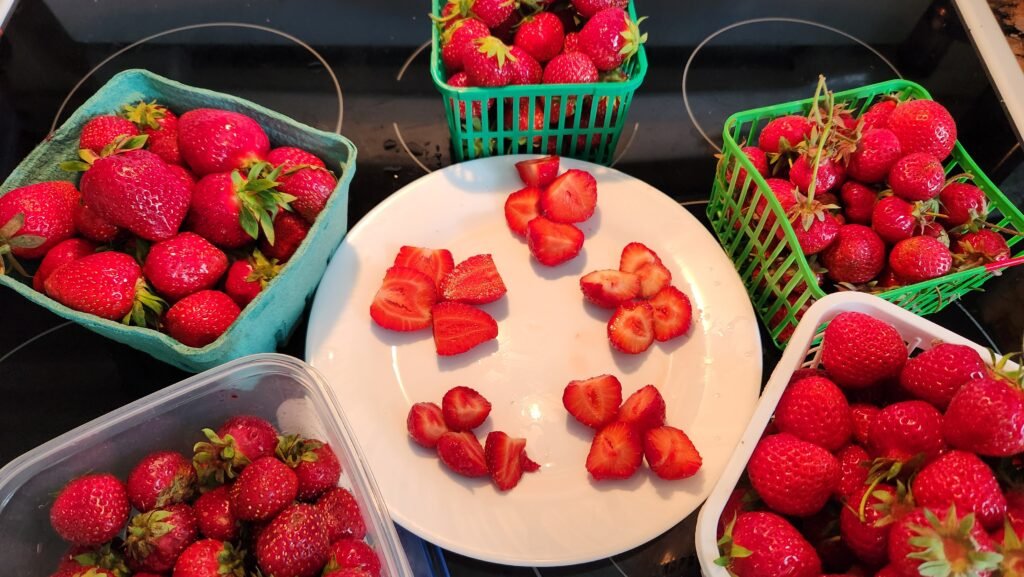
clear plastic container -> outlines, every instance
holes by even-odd
[[[283,432],[298,433],[327,441],[338,455],[343,471],[341,485],[349,489],[360,505],[367,528],[367,542],[377,551],[382,563],[382,577],[409,577],[413,576],[394,525],[342,411],[321,374],[296,358],[277,354],[262,354],[245,357],[195,376],[139,400],[81,426],[26,453],[0,469],[0,553],[4,560],[4,575],[50,575],[68,546],[50,527],[48,511],[56,494],[70,479],[91,472],[110,472],[124,479],[133,465],[147,453],[162,449],[177,450],[189,455],[203,427],[214,427],[236,414],[252,414],[266,419]]]

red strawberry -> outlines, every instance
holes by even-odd
[[[947,568],[947,575],[954,575],[951,568],[956,567],[959,574],[981,577],[988,577],[997,568],[1001,557],[995,553],[995,545],[972,514],[962,515],[952,508],[945,512],[935,511],[921,507],[904,516],[892,526],[889,536],[888,550],[890,563],[901,577],[913,577],[921,574],[921,566],[928,563],[930,567]]]
[[[863,403],[856,403],[851,405],[851,411],[853,426],[853,437],[856,442],[863,446],[867,446],[870,427],[880,410],[877,406]]]
[[[906,513],[905,495],[901,495],[895,487],[886,484],[870,485],[862,485],[856,491],[850,494],[845,506],[842,507],[839,518],[841,538],[861,562],[873,567],[884,565],[888,560],[888,548],[889,532],[893,523]]]
[[[446,72],[450,75],[461,71],[464,67],[464,52],[475,48],[473,41],[490,35],[490,31],[484,23],[475,18],[464,18],[456,20],[443,32],[442,43],[442,58]]]
[[[127,489],[129,501],[134,508],[141,512],[149,511],[155,508],[191,501],[197,490],[197,476],[191,461],[178,452],[172,451],[158,451],[145,456],[132,470],[127,479]]]
[[[835,451],[847,443],[852,435],[852,418],[846,397],[836,384],[824,377],[808,377],[788,386],[778,403],[775,413],[775,423],[781,433],[789,433],[805,441],[813,443],[830,451]]]
[[[543,84],[568,84],[591,83],[597,82],[599,77],[599,71],[589,56],[580,50],[572,52],[564,52],[556,56],[548,62],[544,68],[542,79]],[[561,118],[560,107],[556,109],[556,103],[552,102],[551,118],[556,119]],[[570,99],[570,105],[566,107],[565,117],[572,116],[574,99]]]
[[[458,386],[447,391],[443,397],[441,407],[444,423],[450,431],[470,431],[481,425],[490,413],[491,403],[478,392],[470,387]]]
[[[586,460],[586,467],[591,476],[596,480],[615,479],[625,479],[631,477],[641,465],[643,457],[642,437],[632,426],[621,421],[617,421],[605,426],[596,433]]]
[[[622,402],[622,395],[621,384],[616,377],[607,374],[580,380],[571,381],[564,390],[562,400],[564,407],[577,421],[591,428],[599,429],[617,419],[619,415],[619,407]]]
[[[1007,503],[997,480],[989,466],[971,452],[953,450],[942,455],[919,471],[913,481],[911,489],[916,503],[920,506],[940,511],[952,506],[962,513],[975,513],[979,522],[988,530],[992,530],[1001,524],[1007,508]]]
[[[564,27],[562,21],[554,14],[550,12],[540,12],[523,19],[515,34],[514,45],[519,47],[539,62],[543,63],[549,61],[561,52],[564,40]]]
[[[599,71],[607,71],[616,69],[635,56],[647,38],[647,34],[641,34],[638,29],[639,21],[634,21],[624,9],[613,6],[600,11],[589,18],[580,31],[578,40],[579,50],[589,56]]]
[[[98,155],[107,147],[120,137],[130,137],[139,135],[137,127],[130,121],[115,115],[102,115],[91,118],[81,129],[79,140],[79,149],[89,150]]]
[[[621,304],[608,322],[608,337],[614,349],[625,353],[637,354],[647,350],[654,341],[654,309],[649,303],[641,301]]]
[[[312,224],[323,210],[337,186],[337,180],[332,173],[324,168],[314,167],[305,167],[281,172],[278,178],[277,191],[295,197],[291,202],[291,206],[307,223]]]
[[[330,547],[330,560],[328,567],[337,566],[341,568],[356,569],[362,569],[368,577],[380,577],[381,569],[380,560],[374,551],[363,541],[351,537],[333,542]]]
[[[899,241],[892,249],[889,256],[889,267],[896,276],[907,283],[915,283],[943,276],[950,271],[953,259],[951,253],[948,248],[936,239],[928,236],[917,236]]]
[[[8,247],[15,257],[33,259],[42,257],[53,247],[74,235],[75,229],[73,214],[75,203],[71,199],[78,194],[71,183],[62,181],[53,181],[29,185],[12,190],[0,197],[0,248],[4,253]],[[0,274],[4,268],[0,260]]]
[[[445,356],[460,354],[497,337],[498,331],[497,323],[490,315],[483,311],[462,303],[446,301],[434,305],[431,310],[433,321],[433,337],[438,355]]]
[[[814,195],[821,195],[829,192],[844,181],[846,176],[843,166],[830,158],[823,156],[820,160],[815,181]],[[791,165],[789,175],[790,180],[802,194],[809,194],[812,178],[814,157],[808,153],[800,155]]]
[[[320,510],[312,505],[296,503],[283,510],[259,535],[256,541],[255,556],[260,568],[269,575],[277,577],[312,577],[320,574],[330,555],[330,546]]]
[[[541,189],[532,186],[528,186],[509,195],[504,206],[506,221],[513,233],[523,236],[527,234],[528,223],[535,218],[540,215],[540,203]]]
[[[788,213],[789,210],[797,204],[797,192],[795,186],[790,181],[776,178],[768,178],[766,181],[772,194],[779,203],[784,213]],[[770,231],[776,221],[774,212],[767,211],[768,203],[767,197],[761,197],[758,202],[755,208],[755,216],[766,220],[764,227],[764,231]],[[777,233],[781,239],[782,234],[782,230],[780,227]]]
[[[507,491],[515,487],[519,482],[524,471],[523,466],[525,451],[526,440],[521,438],[513,438],[501,431],[492,431],[487,435],[485,445],[485,458],[490,476],[500,491]]]
[[[104,473],[82,476],[71,481],[61,489],[50,509],[50,522],[56,532],[65,540],[77,545],[100,545],[118,535],[128,520],[130,505],[124,484],[112,475]]]
[[[854,494],[861,490],[868,483],[869,470],[868,465],[871,459],[867,451],[859,445],[849,443],[834,454],[839,463],[840,473],[840,479],[834,496],[842,502],[848,502],[856,506]]]
[[[900,374],[899,380],[902,387],[916,397],[932,404],[941,410],[945,410],[952,398],[962,385],[974,379],[983,377],[986,372],[986,366],[980,355],[972,347],[947,343],[940,343],[908,360]]]
[[[540,63],[524,50],[517,46],[511,46],[508,51],[509,57],[506,67],[510,68],[509,73],[509,85],[535,85],[541,83],[543,71]],[[524,130],[529,130],[528,117],[528,99],[521,99],[520,104],[520,126],[525,126]],[[539,105],[535,115],[535,124],[534,129],[545,129],[543,110]]]
[[[257,122],[248,116],[232,111],[203,108],[189,110],[180,116],[178,124],[178,138],[182,157],[199,176],[215,173],[223,173],[238,169],[247,169],[263,160],[270,149],[269,138]]]
[[[884,128],[888,126],[888,119],[892,112],[896,107],[898,102],[896,99],[886,98],[871,105],[858,119],[861,125],[861,129],[865,132],[873,128]]]
[[[439,294],[441,291],[442,280],[454,269],[454,261],[450,251],[446,249],[430,249],[412,246],[402,246],[394,262],[394,266],[398,266],[410,268],[420,271],[433,279]]]
[[[765,436],[754,450],[748,463],[747,470],[753,487],[769,507],[782,514],[798,516],[809,516],[819,511],[838,486],[840,470],[838,461],[825,449],[787,433]]]
[[[407,429],[411,438],[418,444],[427,448],[435,448],[440,437],[449,430],[445,423],[441,409],[435,403],[421,402],[412,406],[407,417]]]
[[[174,577],[209,577],[225,575],[244,575],[243,559],[244,553],[235,549],[230,542],[225,542],[214,539],[203,539],[192,544],[182,552],[175,565],[174,572]]]
[[[826,267],[828,277],[836,282],[858,284],[867,282],[876,277],[885,265],[886,258],[885,245],[881,238],[869,227],[857,224],[849,224],[841,226],[833,244],[822,253],[822,264]]]
[[[209,174],[196,183],[188,216],[188,227],[215,244],[227,248],[237,248],[247,245],[257,238],[261,229],[271,245],[275,242],[275,225],[274,218],[282,208],[286,208],[291,197],[282,194],[274,188],[277,169],[261,179],[259,175],[261,170],[269,165],[259,164],[246,176],[238,172]]]
[[[724,535],[726,530],[740,514],[751,510],[754,503],[758,498],[749,487],[737,487],[732,491],[723,508],[722,513],[718,522],[718,527],[716,537],[720,540]]]
[[[625,400],[619,410],[618,420],[630,425],[640,434],[645,433],[647,430],[663,426],[665,422],[666,409],[664,400],[657,388],[652,385],[646,385],[636,391]]]
[[[469,431],[459,432],[452,431],[444,433],[438,440],[437,447],[438,455],[443,463],[454,472],[467,477],[480,477],[488,475],[488,471],[483,448],[474,434]]]
[[[850,177],[865,183],[875,183],[885,181],[891,168],[902,156],[899,140],[893,132],[884,128],[866,130],[857,143],[855,151],[850,155],[847,169]]]
[[[227,258],[223,252],[195,233],[185,232],[164,241],[154,244],[147,255],[143,271],[148,280],[159,293],[172,301],[176,301],[195,292],[212,288],[220,279],[228,268]]]
[[[328,490],[338,485],[342,470],[336,455],[328,443],[295,434],[280,436],[276,452],[277,457],[294,470],[298,480],[298,499],[304,501],[313,501]]]
[[[644,435],[644,455],[651,470],[661,478],[669,480],[684,479],[695,475],[699,470],[702,464],[702,458],[687,435],[682,430],[668,426],[660,426],[646,431]]]
[[[872,189],[858,182],[848,180],[841,188],[840,197],[844,215],[848,223],[855,224],[870,225],[874,206],[877,199],[877,193]]]
[[[848,388],[863,388],[898,375],[908,357],[905,343],[894,327],[867,314],[852,311],[838,314],[825,330],[822,346],[822,361],[832,380],[840,386]]]
[[[584,237],[582,232],[578,228],[571,224],[556,223],[540,215],[528,223],[527,230],[528,245],[531,253],[541,264],[548,266],[556,266],[575,258],[582,248]]]
[[[444,300],[460,302],[470,304],[486,304],[497,300],[503,296],[507,290],[490,254],[482,254],[473,256],[460,263],[449,273],[443,279],[441,283],[441,293]]]
[[[731,574],[737,577],[764,577],[785,575],[789,577],[819,577],[821,573],[821,561],[813,546],[785,519],[771,512],[748,512],[739,515],[726,532],[721,545],[724,555],[716,562],[726,567]]]
[[[387,329],[399,331],[411,331],[423,329],[431,325],[431,308],[437,301],[437,293],[433,279],[420,271],[402,266],[395,266],[388,269],[370,308],[371,318],[380,326]]]
[[[268,260],[259,250],[255,250],[247,259],[234,261],[225,275],[224,292],[233,299],[240,308],[244,308],[279,274],[281,267],[276,259]]]
[[[940,160],[944,159],[951,153],[957,138],[957,129],[951,114],[940,104],[931,100],[911,100],[898,103],[887,119],[887,126],[899,139],[903,153],[908,154],[919,152],[927,153]]]
[[[94,253],[97,247],[95,243],[79,238],[70,238],[61,242],[48,251],[33,276],[33,288],[41,293],[45,291],[44,283],[54,271],[64,265]]]
[[[47,295],[70,308],[115,321],[131,320],[135,324],[146,326],[145,317],[148,310],[158,315],[166,304],[149,293],[142,276],[142,271],[133,258],[123,253],[109,251],[91,254],[64,265],[51,273],[44,284]]]
[[[547,218],[558,223],[575,223],[585,221],[591,217],[596,207],[597,199],[597,183],[593,176],[582,170],[570,169],[559,176],[542,191],[540,201],[542,211]]]
[[[278,442],[278,433],[270,423],[259,417],[248,415],[239,415],[229,419],[220,426],[216,432],[207,428],[202,431],[207,440],[194,445],[193,463],[201,483],[205,485],[221,484],[234,477],[244,467],[256,459],[274,455]]]
[[[275,167],[282,167],[284,173],[303,166],[321,168],[326,168],[325,164],[320,158],[309,152],[299,148],[294,147],[282,146],[270,150],[266,156],[266,161]]]
[[[231,511],[229,494],[227,486],[220,486],[201,495],[193,504],[193,510],[200,533],[206,537],[223,541],[233,541],[238,538],[240,529],[239,521]]]
[[[756,171],[761,176],[767,178],[769,171],[769,166],[766,154],[758,147],[748,146],[741,149]],[[741,189],[747,185],[748,177],[747,172],[745,168],[740,167],[735,185]],[[731,169],[726,172],[726,181],[732,181],[732,173]]]
[[[943,416],[931,405],[922,401],[902,401],[883,407],[876,416],[869,429],[867,447],[872,454],[879,457],[905,463],[916,456],[923,454],[925,462],[930,462],[945,450],[943,435]]]
[[[79,234],[88,239],[100,243],[105,243],[113,241],[120,232],[119,228],[100,217],[97,213],[82,202],[74,204],[72,217],[75,227]]]
[[[295,500],[298,492],[298,479],[296,473],[286,464],[273,457],[262,457],[255,460],[243,469],[237,480],[228,488],[232,512],[239,520],[260,522],[270,520]]]
[[[649,301],[653,311],[654,333],[655,339],[661,342],[667,341],[687,333],[691,325],[692,317],[692,308],[688,297],[680,290],[672,286],[666,286],[651,297]],[[642,269],[652,266],[657,265],[645,265]]]
[[[787,213],[800,246],[805,255],[811,255],[819,253],[827,248],[835,241],[841,225],[836,217],[828,210],[828,206],[808,196],[799,200]]]
[[[522,181],[527,188],[533,187],[538,188],[546,187],[554,180],[558,173],[560,158],[556,155],[551,155],[538,158],[520,161],[514,165]]]
[[[580,287],[586,300],[602,308],[615,308],[624,303],[639,297],[641,290],[640,277],[635,274],[623,272],[616,270],[602,270],[589,273],[580,278]]]
[[[942,163],[934,157],[925,153],[913,153],[902,157],[893,165],[888,175],[887,183],[895,195],[907,201],[919,201],[928,200],[939,195],[945,182],[945,173]]]
[[[359,540],[366,536],[366,527],[358,503],[349,491],[340,487],[334,487],[326,492],[316,503],[323,513],[325,526],[327,530],[329,542],[333,543],[344,538]]]
[[[924,225],[932,219],[925,213],[930,212],[930,205],[918,203],[912,204],[896,196],[881,197],[874,206],[871,219],[872,227],[884,241],[890,244],[894,244],[915,234],[915,229]]]
[[[625,10],[628,4],[628,0],[570,0],[574,9],[585,19],[591,18],[599,12],[608,8],[617,8]]]
[[[469,78],[466,72],[462,71],[450,76],[447,81],[450,86],[458,88],[475,86]],[[481,100],[474,100],[471,106],[472,118],[478,121],[482,120],[482,114],[483,106]],[[463,101],[458,103],[460,118],[463,122],[466,121],[466,102]],[[486,101],[488,110],[492,109],[496,101],[492,97]],[[454,108],[454,99],[450,99],[450,103]]]
[[[988,202],[984,191],[972,184],[964,182],[952,182],[944,187],[940,193],[939,198],[942,205],[942,213],[946,215],[945,223],[947,227],[952,228],[984,220],[988,212]]]
[[[509,47],[504,44],[501,40],[493,36],[475,39],[471,45],[464,52],[464,59],[465,71],[471,86],[490,87],[499,87],[508,85],[511,81],[511,71]]]
[[[250,415],[237,415],[228,419],[217,429],[216,434],[225,440],[230,436],[234,453],[239,453],[247,459],[251,461],[267,456],[274,456],[278,442],[278,433],[272,424],[262,418]]]
[[[795,149],[797,145],[810,136],[813,126],[812,122],[803,116],[790,115],[773,119],[767,123],[760,133],[758,139],[758,147],[765,152],[777,154]]]
[[[947,442],[953,447],[986,456],[1007,457],[1024,451],[1024,395],[1016,384],[1000,378],[982,377],[964,384],[954,395],[947,408],[943,422],[943,435]]]
[[[199,537],[194,513],[188,505],[180,503],[151,510],[133,517],[128,527],[125,543],[125,551],[129,562],[135,571],[149,571],[157,573],[164,573],[172,570],[176,561],[182,552]]]
[[[185,297],[173,305],[168,311],[164,321],[167,332],[171,337],[188,346],[198,348],[204,347],[218,339],[231,325],[241,312],[237,304],[225,293],[214,290],[202,290]]]
[[[259,250],[268,257],[283,263],[288,263],[308,234],[310,229],[310,224],[301,217],[294,213],[281,210],[273,219],[274,241],[272,245],[266,235],[260,235],[259,244]]]
[[[1006,240],[998,233],[989,229],[981,229],[976,231],[966,233],[957,240],[952,251],[961,266],[976,266],[1009,259],[1011,251]]]
[[[148,103],[141,101],[135,105],[125,105],[122,115],[137,126],[141,133],[147,136],[146,147],[169,164],[180,165],[182,161],[178,141],[178,117],[167,108],[154,102]]]
[[[644,266],[652,263],[661,264],[662,262],[656,253],[645,245],[638,242],[631,242],[625,246],[620,257],[620,271],[636,273]]]

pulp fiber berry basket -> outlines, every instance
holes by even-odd
[[[634,93],[643,81],[648,65],[644,45],[622,68],[629,78],[625,81],[578,84],[558,84],[521,85],[496,88],[462,88],[449,85],[441,56],[440,31],[433,25],[431,64],[431,74],[434,84],[442,95],[456,161],[508,154],[558,154],[606,165],[612,162]],[[440,16],[444,0],[432,0],[432,14]],[[531,119],[542,112],[544,128],[537,129]],[[628,10],[631,17],[636,20],[634,2],[630,0]]]
[[[763,178],[755,170],[741,149],[747,141],[756,143],[760,130],[772,119],[791,114],[805,114],[810,110],[813,98],[735,113],[727,119],[723,133],[724,144],[722,158],[717,170],[707,211],[712,226],[724,249],[734,263],[752,299],[755,308],[767,327],[774,343],[780,348],[785,344],[806,308],[825,295],[797,241],[788,218]],[[995,274],[984,267],[977,267],[923,282],[890,289],[877,295],[920,316],[937,312],[967,292],[978,288]],[[1007,229],[1024,232],[1024,216],[978,167],[958,141],[945,168],[947,177],[969,172],[975,178],[971,181],[987,195],[990,211],[988,220]],[[834,94],[836,103],[845,103],[858,115],[883,96],[895,94],[900,98],[932,99],[922,86],[903,80],[892,80]],[[752,207],[765,202],[775,218],[754,219]],[[1014,235],[1007,243],[1013,248],[1022,238]],[[752,177],[740,182],[740,168]],[[1024,250],[1017,250],[1013,256],[1024,254]]]
[[[829,322],[842,312],[853,311],[864,313],[894,326],[904,340],[911,355],[929,349],[939,342],[966,345],[975,349],[987,363],[992,356],[987,349],[883,299],[865,293],[846,292],[826,295],[810,307],[796,328],[790,341],[764,389],[750,422],[717,483],[702,508],[697,521],[696,548],[703,575],[710,577],[729,577],[726,569],[713,563],[719,556],[717,530],[720,517],[731,493],[743,475],[751,455],[770,421],[794,371],[801,368],[817,368],[821,362],[820,346],[822,334]],[[1017,366],[1008,362],[1007,369],[1014,370]]]
[[[333,252],[347,231],[348,189],[355,171],[356,147],[345,137],[310,127],[251,102],[232,96],[182,84],[143,70],[127,70],[116,75],[72,114],[56,132],[29,154],[0,186],[0,196],[18,187],[47,180],[77,180],[80,176],[58,169],[58,162],[77,159],[78,136],[83,125],[95,115],[116,113],[125,104],[155,100],[179,114],[191,109],[206,107],[231,110],[245,114],[256,120],[267,133],[273,146],[294,146],[306,149],[322,159],[338,176],[338,183],[326,205],[295,254],[263,291],[247,306],[224,334],[211,344],[201,348],[189,347],[156,330],[124,325],[70,309],[31,287],[31,281],[13,273],[0,277],[0,284],[16,291],[30,301],[103,336],[133,347],[189,372],[198,372],[248,354],[272,351],[287,339],[312,296]]]

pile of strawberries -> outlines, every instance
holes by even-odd
[[[50,522],[56,533],[71,544],[52,577],[152,577],[158,575],[189,577],[260,574],[277,577],[381,577],[381,561],[364,539],[367,531],[358,503],[349,491],[338,486],[342,469],[334,450],[321,441],[296,435],[280,435],[270,423],[258,417],[243,415],[230,418],[216,430],[204,429],[205,441],[196,443],[192,460],[177,451],[157,451],[146,456],[133,467],[125,483],[110,473],[93,473],[74,479],[61,489],[50,509]]]
[[[121,114],[95,116],[84,125],[79,136],[80,160],[61,163],[65,170],[82,172],[78,189],[70,180],[37,183],[10,191],[0,198],[0,253],[16,272],[29,276],[18,260],[40,261],[32,278],[34,288],[70,308],[109,320],[161,330],[190,347],[202,347],[217,339],[292,257],[338,184],[335,177],[317,156],[295,147],[272,148],[268,136],[255,120],[239,113],[214,109],[195,109],[178,116],[163,104],[141,102],[125,106]]]
[[[908,359],[907,345],[894,327],[863,312],[845,312],[836,316],[825,329],[820,351],[821,367],[794,372],[777,406],[772,421],[748,461],[745,478],[733,492],[719,520],[721,563],[736,577],[818,577],[824,573],[894,577],[1019,575],[1024,569],[1020,536],[1024,535],[1024,497],[1021,456],[1024,451],[1024,395],[1020,370],[1010,370],[1005,358],[988,367],[974,348],[950,343],[932,343],[932,347]]]

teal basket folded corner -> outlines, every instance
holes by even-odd
[[[124,325],[70,309],[32,288],[31,281],[13,274],[0,277],[0,284],[17,292],[33,303],[103,336],[145,352],[156,358],[189,372],[200,372],[245,355],[273,351],[287,340],[316,289],[332,254],[347,232],[349,187],[356,168],[356,146],[343,136],[310,127],[247,100],[201,88],[191,87],[143,70],[126,70],[114,76],[67,119],[53,135],[34,149],[15,169],[0,186],[0,196],[15,188],[46,180],[77,180],[77,176],[59,169],[58,162],[77,158],[78,135],[82,126],[93,116],[117,112],[124,104],[156,100],[178,114],[191,109],[207,107],[231,110],[251,116],[264,128],[273,146],[295,146],[309,151],[322,159],[338,176],[338,184],[327,204],[296,252],[277,277],[249,304],[226,332],[214,342],[202,348],[189,347],[158,331]]]

